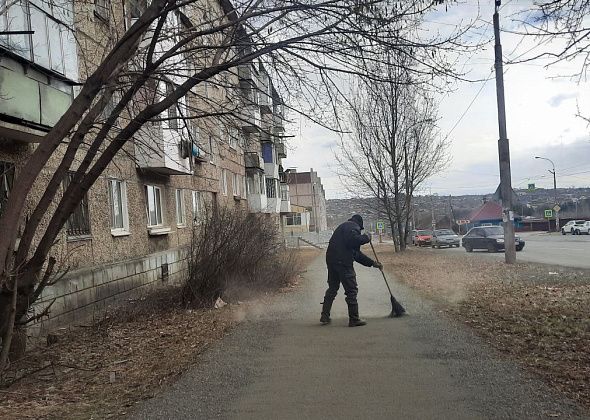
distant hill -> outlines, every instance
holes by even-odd
[[[481,206],[485,200],[492,200],[492,193],[484,195],[441,196],[415,196],[414,201],[414,217],[418,227],[425,228],[431,225],[433,213],[438,225],[446,226],[452,218],[456,220],[469,218],[473,211]],[[327,211],[328,227],[332,229],[355,214],[361,214],[365,220],[365,226],[374,230],[374,223],[379,220],[387,221],[385,215],[380,213],[378,200],[371,198],[352,198],[348,199],[335,199],[327,200]],[[557,188],[558,199],[561,209],[560,214],[561,218],[577,218],[590,220],[590,188]],[[544,210],[553,207],[555,201],[553,189],[539,189],[533,191],[523,190],[514,190],[519,200],[514,205],[516,212],[521,215],[537,216],[542,217]]]

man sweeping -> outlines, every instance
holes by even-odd
[[[330,317],[331,308],[338,291],[341,282],[345,292],[349,316],[349,327],[353,327],[366,325],[365,321],[360,319],[357,298],[358,288],[353,263],[355,261],[365,266],[382,269],[382,265],[360,252],[360,246],[371,241],[370,234],[360,234],[364,227],[361,215],[353,215],[349,220],[339,225],[334,232],[329,242],[326,258],[328,273],[328,288],[325,294],[320,322],[325,325],[331,322]]]

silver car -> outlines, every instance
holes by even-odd
[[[439,248],[443,246],[450,247],[459,247],[460,243],[460,239],[458,235],[450,229],[438,229],[433,232],[431,246],[433,248]]]

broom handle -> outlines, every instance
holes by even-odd
[[[391,297],[393,297],[393,295],[387,280],[382,268],[380,268],[381,273],[383,277],[389,292]],[[374,247],[372,243],[372,241],[370,241],[370,245],[372,249],[375,259],[379,264],[380,262],[378,258]]]

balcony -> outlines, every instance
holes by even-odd
[[[164,175],[183,175],[192,174],[190,159],[195,152],[192,148],[192,143],[183,134],[181,130],[177,131],[173,130],[164,130],[161,125],[157,125],[146,124],[138,132],[135,136],[135,152],[137,164],[141,169]]]
[[[287,153],[286,149],[285,144],[281,142],[277,142],[275,146],[276,150],[276,152],[279,158],[283,158],[283,159],[287,157]]]
[[[247,152],[244,154],[245,166],[248,169],[255,169],[260,171],[264,171],[264,162],[262,157],[259,153],[255,152]]]
[[[279,134],[284,132],[284,120],[282,116],[277,114],[273,114],[272,121],[273,133],[277,133]]]
[[[260,109],[258,105],[252,104],[246,104],[242,110],[242,127],[244,131],[249,132],[258,132],[260,128],[261,120]]]
[[[30,68],[26,75],[20,65],[13,65],[11,69],[0,67],[0,136],[26,142],[37,142],[41,141],[45,133],[51,129],[68,109],[73,99],[72,87]],[[51,81],[51,84],[45,83],[38,80]]]
[[[246,63],[238,66],[238,76],[240,80],[250,81],[256,84],[258,77],[258,72],[255,67],[253,63]]]

